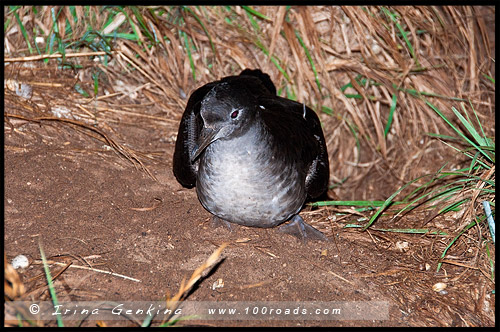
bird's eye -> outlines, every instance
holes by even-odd
[[[232,112],[230,116],[231,116],[232,119],[234,119],[238,116],[239,112],[240,111],[236,110]]]

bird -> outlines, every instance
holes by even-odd
[[[329,165],[327,148],[320,121],[316,113],[304,104],[278,96],[270,76],[259,69],[245,69],[238,75],[225,77],[217,81],[208,83],[195,90],[190,96],[180,122],[173,158],[173,172],[178,182],[187,189],[195,187],[200,204],[217,219],[221,220],[229,226],[233,223],[250,227],[270,228],[279,226],[280,231],[293,235],[303,240],[328,240],[324,234],[305,222],[299,214],[306,201],[316,198],[327,192],[329,179]]]

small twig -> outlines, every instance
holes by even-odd
[[[117,143],[101,130],[95,127],[86,124],[79,121],[70,119],[47,116],[38,117],[34,118],[30,118],[19,115],[14,114],[4,113],[4,117],[15,118],[28,121],[33,121],[38,123],[42,121],[55,121],[68,123],[85,128],[98,134],[104,139],[106,143],[114,149],[119,155],[124,157],[128,160],[137,168],[138,168],[137,164],[141,165],[141,169],[147,173],[153,180],[157,181],[156,177],[154,176],[133,151],[126,147]]]
[[[268,279],[261,282],[247,285],[245,285],[238,287],[242,290],[245,289],[255,288],[253,287],[259,287],[272,283],[273,281],[272,279]]]
[[[65,271],[74,263],[71,262],[69,262],[65,264],[64,263],[60,263],[61,265],[65,265],[64,266],[58,273],[57,271],[57,274],[52,277],[52,281],[53,281],[58,277]]]
[[[480,268],[476,267],[462,263],[450,260],[443,259],[439,261],[442,263],[446,263],[459,266],[464,267],[471,269],[477,270]]]
[[[41,55],[24,57],[10,58],[6,58],[5,57],[4,62],[21,62],[36,61],[45,59],[56,58],[62,58],[63,56],[66,58],[74,57],[97,56],[102,55],[106,55],[107,53],[103,51],[98,51],[100,52],[92,52],[72,53],[66,54],[64,55],[59,53],[49,54],[45,54]]]
[[[348,280],[333,272],[329,270],[328,273],[329,273],[343,281],[347,282],[348,283],[353,286],[354,286],[356,285],[352,282]]]
[[[168,309],[169,309],[173,312],[176,310],[180,303],[180,301],[183,301],[197,281],[201,279],[203,275],[203,272],[209,273],[214,267],[219,258],[222,251],[229,243],[226,242],[222,244],[208,257],[206,261],[195,270],[192,274],[189,280],[186,282],[185,278],[182,279],[181,284],[177,293],[171,298],[168,293],[166,297],[167,299],[166,304]],[[167,319],[164,319],[161,324],[161,325],[165,323]]]
[[[74,268],[88,270],[96,272],[101,273],[112,275],[118,277],[120,277],[124,279],[133,281],[137,282],[141,282],[141,280],[130,277],[112,272],[104,270],[97,269],[85,266],[73,265],[69,265],[69,267],[67,263],[56,262],[54,261],[49,261],[46,263],[51,264],[58,265],[66,267],[63,271],[67,268]]]
[[[134,112],[115,109],[113,109],[105,107],[97,107],[97,110],[117,113],[140,117],[157,120],[158,121],[177,123],[179,122],[178,120],[170,119],[151,115],[138,113]]]
[[[318,267],[317,268],[327,272],[343,281],[348,283],[353,286],[357,286],[354,283],[346,279],[330,270],[328,270],[321,266],[314,263],[311,264],[316,267]]]

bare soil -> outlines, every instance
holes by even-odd
[[[164,299],[166,294],[176,294],[184,277],[188,278],[221,243],[229,242],[218,265],[197,284],[188,297],[188,301],[388,301],[390,319],[381,321],[208,321],[186,320],[177,325],[232,326],[237,325],[282,326],[494,326],[495,295],[490,293],[494,287],[479,269],[447,264],[436,274],[437,261],[450,238],[433,235],[396,234],[370,230],[363,232],[353,228],[344,228],[345,223],[356,223],[358,216],[352,214],[337,220],[331,210],[305,208],[301,215],[312,225],[325,232],[332,241],[304,243],[275,229],[260,229],[235,226],[231,231],[223,227],[214,228],[210,223],[211,216],[199,203],[194,189],[189,190],[179,186],[172,173],[172,157],[178,118],[164,125],[151,126],[140,121],[118,121],[105,130],[119,141],[137,151],[152,151],[160,154],[145,164],[157,181],[90,134],[89,130],[58,121],[27,121],[6,117],[4,134],[5,250],[8,261],[20,254],[28,255],[32,264],[28,269],[20,272],[30,298],[49,299],[40,259],[39,241],[50,260],[86,265],[135,278],[140,282],[92,271],[68,268],[55,279],[59,300],[89,300],[146,301]],[[399,220],[396,226],[380,220],[376,227],[419,227],[425,215],[412,214]],[[22,113],[28,102],[15,104],[16,97],[6,90],[6,113]],[[457,219],[452,215],[435,219],[427,226],[442,230]],[[58,92],[48,89],[35,91],[35,96],[62,93],[73,99],[70,84]],[[476,252],[465,244],[454,249],[456,254],[472,256]],[[446,292],[436,293],[431,287],[440,281],[447,284]],[[377,183],[377,193],[392,192],[394,187],[385,188]],[[52,276],[63,269],[61,265],[51,265]],[[224,286],[214,290],[212,285],[220,279]],[[380,181],[380,176],[374,174],[369,183]],[[96,325],[89,321],[82,325]]]

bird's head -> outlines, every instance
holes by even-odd
[[[191,159],[194,162],[207,146],[219,139],[228,139],[243,134],[249,127],[249,125],[256,116],[258,104],[254,95],[243,86],[236,84],[227,82],[223,82],[213,87],[206,95],[203,99],[201,103],[200,113],[203,120],[203,124],[198,141],[198,147],[193,153]]]

